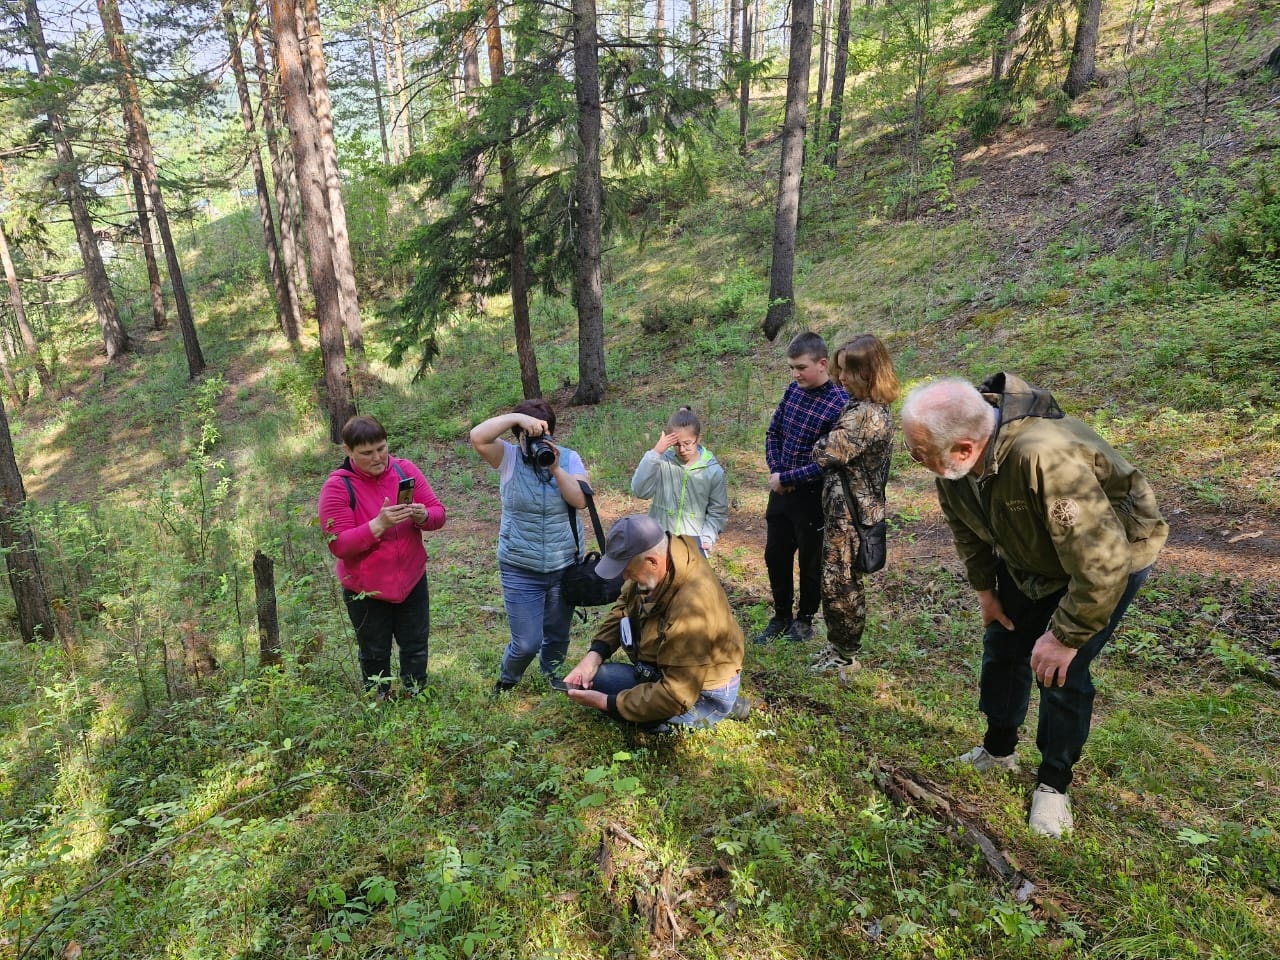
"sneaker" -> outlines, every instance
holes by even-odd
[[[752,702],[746,696],[738,695],[725,719],[740,720],[746,720],[750,715],[752,708]]]
[[[1032,796],[1028,825],[1033,833],[1057,839],[1075,828],[1068,795],[1044,784],[1038,784]]]
[[[791,623],[788,629],[789,640],[790,639],[796,642],[805,642],[812,641],[815,637],[815,629],[811,620],[794,619]]]
[[[952,758],[951,762],[968,765],[980,773],[987,773],[995,771],[1001,771],[1007,773],[1017,773],[1021,771],[1015,754],[1000,756],[994,755],[988,752],[985,747],[980,745],[960,756]]]
[[[842,652],[833,645],[828,644],[813,658],[810,667],[811,673],[822,674],[837,672],[842,680],[861,669],[859,662],[852,654]]]
[[[762,632],[753,638],[753,642],[757,644],[765,644],[782,635],[788,633],[791,621],[775,617],[771,618]]]

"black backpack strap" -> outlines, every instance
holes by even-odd
[[[601,522],[594,502],[592,489],[586,481],[578,480],[579,485],[584,495],[601,555],[605,549],[605,538]],[[580,557],[583,553],[582,544],[579,539],[576,520],[577,509],[566,502],[566,508],[575,543],[575,554]]]
[[[346,486],[349,497],[349,506],[353,513],[354,513],[356,505],[356,495],[353,486],[349,477],[343,475],[341,478]]]
[[[407,479],[407,474],[397,461],[392,460],[392,466],[401,481],[402,480]]]

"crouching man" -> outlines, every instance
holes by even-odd
[[[653,731],[709,726],[728,716],[744,717],[750,708],[737,698],[745,643],[721,584],[693,538],[670,536],[648,515],[624,516],[610,529],[597,573],[606,580],[621,574],[626,581],[619,599],[597,630],[586,656],[564,677],[570,699]],[[608,662],[619,647],[626,653],[627,662]]]

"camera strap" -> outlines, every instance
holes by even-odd
[[[602,556],[605,549],[605,538],[602,526],[593,498],[593,490],[587,482],[579,480],[579,485],[584,495],[599,549]],[[566,502],[566,508],[575,543],[575,556],[581,558],[583,553],[582,544],[579,538],[576,520],[577,509]]]
[[[354,515],[356,504],[356,495],[350,477],[344,475],[341,477],[347,489],[349,498],[349,506]],[[401,481],[408,478],[406,473],[400,465],[393,459],[390,463]]]

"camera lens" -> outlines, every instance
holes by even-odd
[[[555,452],[545,439],[539,437],[533,439],[530,443],[530,453],[533,460],[536,465],[543,468],[549,468],[554,464],[556,457]]]

